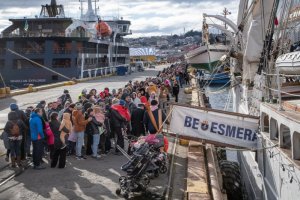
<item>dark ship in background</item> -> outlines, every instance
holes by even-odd
[[[43,5],[39,16],[32,18],[9,19],[13,24],[2,31],[0,42],[0,72],[2,76],[0,86],[8,86],[14,89],[28,86],[29,84],[40,85],[59,82],[74,78],[79,78],[92,77],[112,73],[118,65],[130,64],[129,46],[123,42],[123,37],[130,34],[129,26],[131,25],[130,21],[120,19],[102,20],[97,14],[96,1],[95,4],[95,9],[93,9],[91,0],[87,0],[88,6],[86,14],[81,10],[81,18],[77,19],[69,18],[65,16],[63,5],[57,5],[56,0],[51,0],[51,5]],[[83,2],[81,1],[81,9]]]

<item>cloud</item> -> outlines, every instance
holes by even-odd
[[[133,33],[132,37],[168,34],[179,34],[186,30],[195,29],[200,30],[202,25],[202,17],[203,13],[212,14],[221,14],[222,11],[226,6],[232,14],[227,17],[236,22],[238,5],[238,0],[184,0],[186,1],[174,0],[107,0],[98,2],[99,9],[98,12],[104,18],[116,16],[121,16],[125,19],[130,20],[132,24],[131,28]],[[0,32],[11,23],[7,20],[10,18],[14,18],[33,17],[39,14],[41,8],[40,4],[50,4],[50,0],[29,0],[23,1],[17,0],[1,1],[0,16]],[[66,15],[69,17],[80,18],[80,4],[78,1],[66,0],[57,0],[57,3],[64,5]],[[221,23],[213,19],[214,23]],[[84,8],[86,8],[87,2],[84,3]],[[24,8],[26,8],[26,12],[24,12]],[[208,22],[212,23],[209,19]]]

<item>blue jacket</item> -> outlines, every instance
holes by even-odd
[[[42,139],[44,138],[43,125],[42,121],[40,116],[34,112],[33,112],[30,117],[30,124],[31,140],[33,141],[40,140],[38,139]]]

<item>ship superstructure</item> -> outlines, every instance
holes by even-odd
[[[14,88],[24,87],[29,84],[33,84],[38,85],[66,80],[66,77],[70,78],[82,78],[90,76],[97,76],[106,73],[111,73],[113,67],[123,64],[129,64],[130,60],[129,55],[129,46],[123,42],[123,37],[130,34],[130,21],[116,18],[115,19],[105,20],[98,16],[95,9],[92,6],[92,1],[88,0],[88,9],[85,14],[82,14],[80,19],[74,19],[65,16],[63,5],[57,5],[56,0],[51,0],[51,5],[43,5],[39,16],[32,18],[10,19],[13,24],[4,30],[0,39],[0,68],[5,84]],[[96,27],[98,23],[102,23],[101,27],[111,30],[110,34],[102,35]],[[39,67],[36,63],[46,67]],[[57,73],[45,69],[49,68]],[[102,34],[104,30],[100,30]]]

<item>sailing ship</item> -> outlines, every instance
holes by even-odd
[[[227,55],[231,62],[231,93],[234,112],[248,114],[260,117],[260,127],[256,151],[236,151],[236,155],[240,168],[244,191],[244,199],[266,199],[270,200],[279,199],[299,199],[300,193],[300,111],[299,107],[300,101],[300,85],[299,81],[300,73],[300,48],[299,44],[300,38],[299,24],[300,18],[300,0],[294,0],[240,0],[237,25],[231,21],[230,25],[235,29],[234,43],[232,51]],[[217,18],[223,21],[226,19]]]
[[[0,68],[3,79],[1,84],[14,88],[18,88],[26,86],[30,84],[39,85],[63,81],[74,78],[79,78],[92,77],[112,73],[115,66],[123,64],[129,64],[130,60],[129,53],[129,47],[123,40],[124,36],[131,34],[130,28],[131,21],[115,18],[104,20],[97,15],[97,6],[95,1],[95,8],[92,7],[92,0],[87,0],[88,8],[86,14],[83,14],[83,1],[81,0],[81,18],[77,19],[66,17],[63,5],[58,5],[55,0],[51,0],[51,5],[42,5],[40,15],[32,18],[9,19],[13,24],[3,30],[0,40]]]
[[[226,21],[224,26],[218,24],[212,23],[206,23],[206,17],[213,16],[217,16],[226,19],[226,14],[227,16],[229,12],[226,8],[223,10],[224,16],[214,15],[209,15],[205,14],[203,15],[202,34],[202,45],[199,47],[186,53],[185,58],[188,64],[195,68],[204,70],[210,73],[214,73],[215,70],[219,70],[215,68],[220,67],[221,63],[220,61],[221,57],[228,53],[230,49],[230,44],[233,39],[234,32],[227,29]],[[208,41],[210,40],[209,27],[212,27],[222,31],[225,39],[218,39],[216,43],[212,44]],[[230,23],[230,21],[227,22]]]

